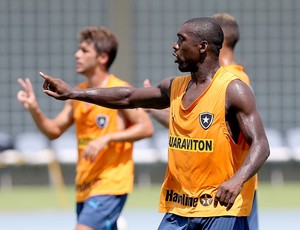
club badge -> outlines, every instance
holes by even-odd
[[[108,125],[109,117],[105,115],[100,115],[96,117],[96,123],[98,127],[102,129],[106,127]]]
[[[213,121],[214,115],[208,112],[203,112],[205,113],[201,113],[199,116],[199,120],[201,125],[203,129],[207,130],[211,125]]]

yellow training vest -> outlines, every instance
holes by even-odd
[[[240,146],[234,143],[227,130],[225,118],[225,108],[226,90],[229,83],[238,78],[221,67],[215,75],[212,81],[204,93],[197,98],[188,108],[184,108],[182,102],[183,97],[191,80],[191,76],[177,77],[173,80],[171,89],[170,102],[170,129],[168,157],[168,166],[161,191],[159,209],[160,212],[167,212],[187,217],[202,217],[223,216],[227,215],[232,216],[245,216],[249,215],[251,210],[254,191],[254,180],[250,180],[245,184],[241,193],[237,198],[232,208],[228,211],[222,206],[213,207],[213,199],[220,184],[232,177],[241,165],[245,157],[240,150]]]
[[[90,196],[103,194],[108,195],[118,195],[128,193],[132,191],[134,178],[134,167],[132,157],[133,146],[131,142],[113,142],[99,152],[96,161],[91,163],[82,157],[82,153],[89,142],[105,134],[119,131],[117,123],[118,114],[117,110],[107,108],[84,102],[73,100],[73,115],[76,127],[76,132],[78,140],[78,159],[76,171],[76,198],[77,202],[83,202]],[[113,75],[110,75],[107,85],[104,87],[125,86],[129,86],[129,84],[117,78]],[[87,82],[78,85],[79,88],[88,88]]]

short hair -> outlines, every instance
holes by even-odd
[[[81,30],[78,35],[80,43],[84,41],[93,44],[96,51],[97,55],[104,53],[108,54],[109,59],[107,65],[107,70],[111,66],[115,59],[117,54],[118,48],[118,41],[115,35],[110,31],[104,27],[87,27],[82,30]]]
[[[236,44],[239,40],[240,36],[239,33],[239,29],[238,24],[235,18],[231,15],[227,13],[220,13],[213,15],[213,17],[221,27],[224,33],[225,40],[224,41],[226,44],[228,46],[233,49],[234,49]]]
[[[205,40],[212,46],[210,46],[212,51],[216,53],[218,55],[222,46],[223,41],[224,39],[224,35],[222,30],[218,23],[212,18],[208,17],[202,17],[198,18],[194,18],[190,19],[183,24],[192,24],[192,29],[191,33],[193,34],[196,41],[201,41]]]

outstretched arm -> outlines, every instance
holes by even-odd
[[[99,105],[110,108],[117,109],[126,109],[142,107],[143,108],[152,108],[161,109],[166,108],[170,105],[169,97],[169,93],[171,85],[171,79],[164,79],[157,87],[141,88],[120,87],[104,88],[94,88],[80,89],[74,88],[70,86],[62,80],[57,78],[54,78],[43,73],[39,73],[45,80],[43,85],[44,93],[56,99],[61,100],[73,99],[87,102]]]
[[[226,98],[227,113],[234,117],[236,124],[247,142],[250,146],[249,151],[242,165],[231,178],[220,185],[215,198],[214,205],[217,206],[218,202],[229,210],[233,205],[236,198],[240,193],[245,182],[247,182],[250,178],[256,174],[268,158],[270,153],[268,141],[265,132],[261,118],[257,110],[256,105],[255,98],[251,89],[242,82],[236,79],[235,81],[231,82],[227,89]]]

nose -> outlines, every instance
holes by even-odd
[[[177,42],[174,42],[173,44],[173,48],[174,50],[178,50],[179,48],[179,46]]]
[[[79,57],[79,50],[77,50],[74,55],[74,56],[77,60]]]

